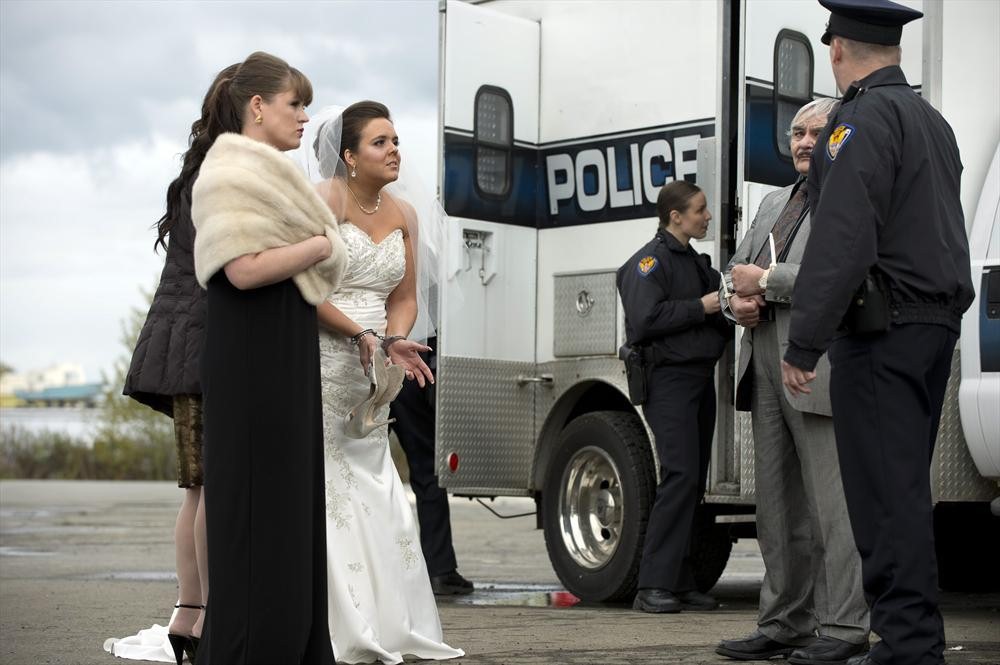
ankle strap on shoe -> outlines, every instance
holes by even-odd
[[[178,603],[173,607],[178,608],[196,609],[201,610],[205,609],[205,605],[198,605]]]

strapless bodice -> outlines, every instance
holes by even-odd
[[[378,243],[374,242],[368,234],[349,222],[340,224],[341,234],[348,250],[348,268],[338,290],[327,299],[347,316],[362,326],[372,328],[380,332],[384,331],[386,323],[385,300],[402,279],[405,273],[405,245],[402,230],[396,229]]]

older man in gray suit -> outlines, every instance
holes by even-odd
[[[808,172],[812,150],[835,101],[822,98],[802,107],[792,121],[790,136],[793,162],[800,177],[796,183],[767,195],[729,265],[720,296],[724,312],[745,328],[740,347],[736,409],[752,411],[755,457],[758,538],[766,570],[761,592],[757,631],[743,639],[722,640],[716,652],[738,660],[761,660],[785,655],[792,664],[831,665],[868,650],[869,616],[862,589],[860,560],[855,547],[840,476],[829,395],[829,365],[825,356],[820,360],[811,393],[793,396],[783,388],[781,361],[788,343],[792,292],[810,229],[804,177]]]

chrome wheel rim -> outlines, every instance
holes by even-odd
[[[567,465],[562,478],[559,501],[561,534],[566,551],[579,566],[595,571],[607,564],[614,555],[620,541],[623,519],[623,501],[620,477],[617,467],[606,451],[595,446],[587,446],[576,452]]]

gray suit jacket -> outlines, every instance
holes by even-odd
[[[768,278],[765,300],[785,306],[775,307],[775,322],[779,342],[778,357],[783,357],[787,347],[791,315],[787,305],[791,304],[792,292],[810,231],[810,218],[807,214],[789,248],[784,262],[778,263]],[[791,185],[766,196],[762,201],[752,225],[736,250],[726,270],[725,280],[731,285],[730,271],[734,265],[752,263],[763,246],[768,243],[768,237],[790,196],[795,185]],[[783,393],[795,409],[801,411],[828,416],[832,416],[829,392],[830,365],[824,353],[816,367],[817,378],[809,385],[812,391],[809,395],[792,396],[785,388]],[[736,409],[746,411],[750,410],[753,373],[751,364],[753,335],[744,333],[742,337],[737,374]],[[724,312],[731,318],[727,302],[722,297]]]

